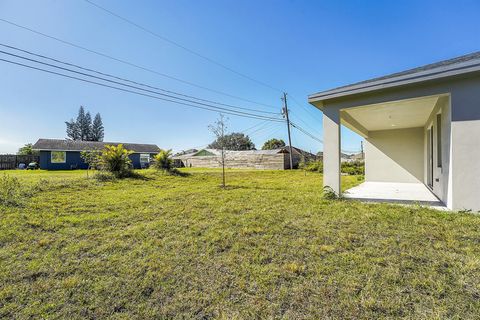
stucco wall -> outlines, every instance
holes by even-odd
[[[428,129],[433,123],[434,137],[434,145],[435,151],[433,154],[434,169],[433,167],[433,193],[450,208],[452,208],[451,191],[450,167],[451,145],[451,117],[450,98],[449,94],[444,96],[440,97],[424,128],[424,156],[426,160],[424,162],[424,183],[427,184],[427,139]],[[438,165],[437,152],[437,130],[436,115],[440,112],[442,121],[441,126],[442,159],[440,168]]]
[[[394,182],[423,183],[424,167],[424,133],[423,128],[410,128],[408,129],[385,130],[377,131],[370,131],[365,144],[365,181],[390,182]]]
[[[469,81],[458,87],[453,90],[451,95],[452,119],[451,127],[452,151],[451,166],[452,174],[453,208],[458,210],[465,209],[470,209],[476,211],[480,211],[480,76],[474,80]]]

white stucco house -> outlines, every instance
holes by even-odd
[[[341,142],[340,125],[344,125],[365,138],[365,183],[351,192],[361,198],[403,200],[435,200],[452,210],[480,210],[480,52],[456,58],[310,95],[308,102],[323,111],[324,143],[324,183],[340,195],[340,158]]]

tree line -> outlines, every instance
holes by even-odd
[[[234,132],[232,133],[226,134],[218,136],[213,142],[208,145],[208,148],[215,149],[222,149],[234,151],[252,150],[256,150],[255,145],[251,140],[249,136],[242,133]],[[269,150],[278,149],[286,146],[285,142],[281,139],[272,138],[266,141],[262,146],[262,150]]]

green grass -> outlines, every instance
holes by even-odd
[[[85,177],[85,171],[57,172],[7,172],[26,184],[36,184],[39,180],[44,186],[20,207],[0,207],[0,318],[129,319],[196,318],[250,319],[254,318],[321,319],[409,318],[414,319],[478,318],[480,311],[480,217],[472,214],[448,213],[417,207],[370,204],[339,200],[329,201],[321,199],[322,175],[297,171],[228,171],[226,191],[219,188],[220,176],[218,170],[186,170],[191,174],[184,177],[142,172],[147,179],[129,179],[101,183]],[[343,187],[357,185],[357,177],[343,177]]]

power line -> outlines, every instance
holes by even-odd
[[[265,127],[266,124],[270,123],[270,122],[266,120],[264,121],[258,122],[258,123],[250,127],[249,128],[242,131],[240,131],[240,133],[249,134],[251,134],[257,132],[259,130],[260,130]],[[248,132],[251,130],[252,130],[251,132],[251,133]],[[252,129],[254,129],[253,131]]]
[[[294,113],[293,112],[290,116],[293,118],[294,117],[304,124],[306,127],[315,133],[320,135],[320,132],[313,128],[305,121],[300,117],[298,116]],[[290,111],[291,113],[291,110]]]
[[[77,71],[67,68],[48,63],[33,59],[0,50],[0,53],[6,54],[12,56],[29,61],[43,65],[78,74],[100,80],[138,90],[163,96],[170,98],[177,99],[183,101],[217,109],[218,110],[233,112],[240,114],[258,116],[265,118],[276,119],[281,120],[279,119],[250,113],[242,111],[233,110],[228,108],[220,107],[213,105],[174,96],[168,94],[162,93],[152,90],[144,89],[136,86],[123,83],[118,81],[112,80],[105,78],[96,76],[82,72]]]
[[[94,2],[89,0],[85,0],[86,2],[95,7],[131,25],[153,36],[184,50],[213,64],[231,72],[244,78],[271,89],[275,91],[283,92],[281,90],[270,85],[262,81],[256,79],[241,72],[235,70],[215,60],[204,55],[181,44],[157,33],[141,25],[118,14],[104,7],[99,5]]]
[[[298,106],[307,112],[311,117],[315,118],[315,119],[320,121],[320,119],[315,116],[313,112],[312,112],[306,107],[302,104],[296,99],[292,96],[291,97],[292,101]]]
[[[0,46],[7,47],[7,48],[22,52],[38,57],[59,63],[64,64],[62,65],[72,66],[79,69],[91,72],[105,76],[123,81],[144,87],[162,91],[167,93],[202,101],[229,107],[261,113],[265,113],[269,114],[280,115],[279,113],[272,112],[249,108],[241,107],[200,98],[194,96],[183,94],[173,91],[145,84],[120,77],[81,66],[68,62],[49,57],[16,47],[0,43]],[[16,55],[0,50],[2,53],[15,56],[24,59],[28,59],[23,57]],[[39,60],[29,59],[28,60],[39,63]],[[47,65],[54,67],[58,67],[48,64]],[[84,75],[86,74],[80,73]],[[103,78],[99,78],[103,80]]]
[[[297,124],[293,122],[290,122],[292,126],[301,132],[308,136],[314,140],[315,140],[323,144],[323,140],[320,139],[315,136],[301,127]]]
[[[278,123],[270,123],[271,125],[269,129],[268,127],[268,131],[263,132],[263,134],[257,135],[257,139],[260,139],[265,140],[270,137],[272,137],[279,131],[283,129],[283,123],[282,126],[274,126]],[[267,128],[264,129],[267,130]]]
[[[274,124],[273,122],[266,122],[265,125],[264,125],[257,129],[251,132],[249,135],[253,135],[255,133],[262,132],[260,131],[268,130],[272,128]]]
[[[277,109],[277,107],[248,99],[210,88],[166,74],[134,63],[126,60],[120,59],[104,53],[94,50],[88,48],[54,36],[52,36],[25,26],[23,26],[0,17],[0,21],[2,21],[13,26],[56,41],[87,52],[124,64],[145,71],[182,83],[218,94],[246,102],[252,103],[273,109]]]
[[[274,121],[279,122],[283,122],[283,120],[264,116],[256,115],[240,114],[240,112],[232,111],[223,111],[213,108],[204,107],[188,103],[185,103],[156,96],[135,91],[102,83],[73,76],[29,65],[21,63],[0,58],[0,60],[8,63],[40,71],[80,81],[114,89],[125,92],[143,96],[174,103],[195,108],[224,113],[242,117],[250,118],[254,119]]]

